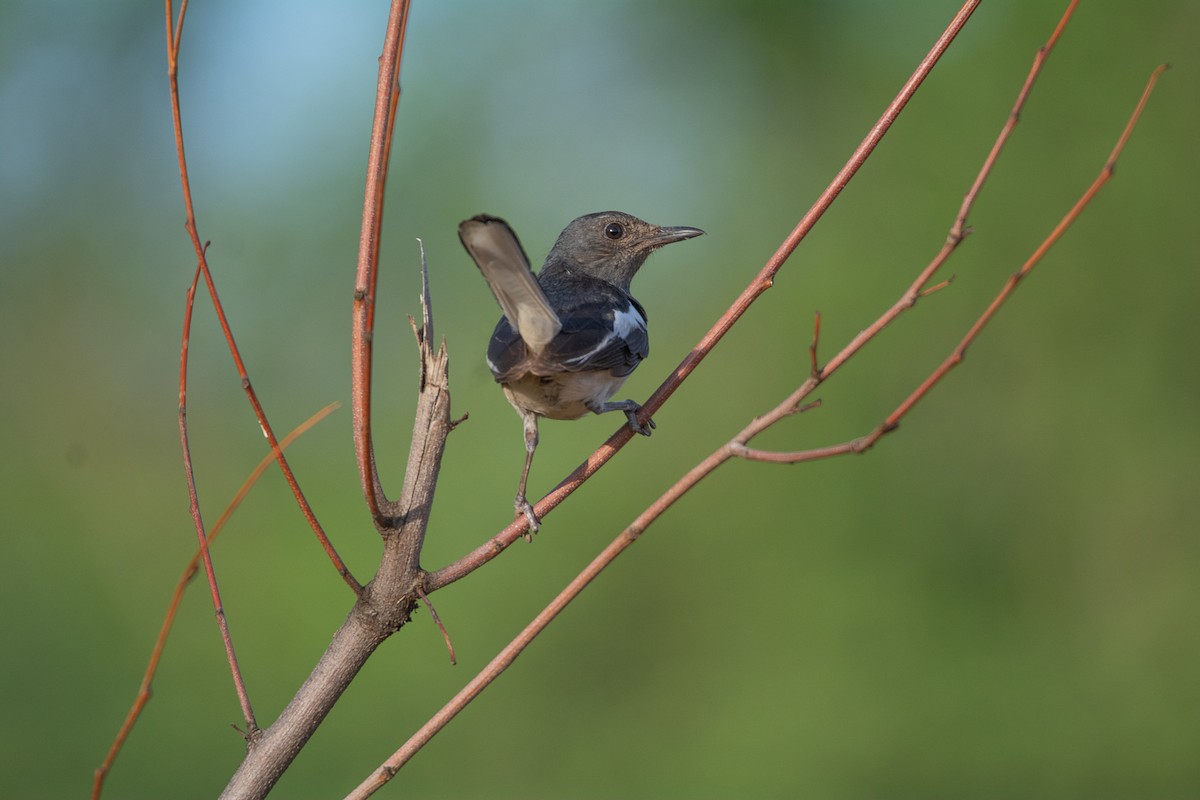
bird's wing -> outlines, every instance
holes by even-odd
[[[541,354],[541,360],[556,367],[557,372],[579,372],[595,370],[611,370],[615,376],[628,375],[649,352],[649,343],[644,313],[636,301],[632,301],[624,309],[610,305],[594,307],[584,303],[563,316],[562,329]],[[539,372],[535,363],[533,371]]]
[[[509,323],[534,353],[539,353],[558,335],[562,325],[530,269],[528,258],[515,234],[502,218],[480,215],[459,224],[460,240],[479,268],[502,309]]]

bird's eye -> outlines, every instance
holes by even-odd
[[[604,230],[604,235],[611,240],[617,240],[621,238],[625,235],[625,227],[619,223],[614,222],[607,225]]]

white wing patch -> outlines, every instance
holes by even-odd
[[[614,311],[612,330],[591,349],[586,352],[568,360],[564,360],[564,365],[572,367],[583,365],[610,346],[614,342],[625,340],[635,331],[646,332],[646,321],[634,305],[629,304],[626,309]]]
[[[624,310],[614,312],[614,327],[617,337],[628,338],[633,331],[638,330],[645,332],[647,327],[646,321],[636,307],[631,304]]]

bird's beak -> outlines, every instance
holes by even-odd
[[[663,245],[692,238],[705,234],[703,230],[697,228],[682,226],[674,227],[660,227],[657,233],[649,237],[649,244],[656,248]]]

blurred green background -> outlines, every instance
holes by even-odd
[[[759,444],[788,449],[839,442],[868,431],[922,379],[1098,172],[1153,66],[1173,60],[1111,183],[941,387],[868,456],[792,467],[732,462],[676,506],[380,797],[1194,797],[1200,795],[1200,547],[1195,516],[1200,438],[1198,166],[1200,3],[1085,3],[1054,54],[972,219],[976,230],[950,264],[956,283],[919,306],[820,391],[824,407],[779,426]],[[455,414],[471,414],[451,440],[423,564],[436,569],[507,524],[521,453],[520,424],[488,376],[482,354],[498,309],[455,237],[456,222],[481,210],[508,217],[537,261],[572,216],[611,207],[709,234],[656,255],[634,285],[652,320],[654,351],[626,388],[644,399],[749,280],[842,163],[957,7],[957,2],[417,3],[410,24],[380,284],[376,434],[386,484],[397,492],[410,433],[416,361],[405,314],[418,312],[418,235],[428,251],[438,332],[448,338]],[[194,261],[185,233],[169,118],[161,9],[152,3],[7,3],[0,12],[0,490],[6,546],[0,783],[9,797],[83,797],[136,688],[172,585],[193,549],[175,420],[181,312]],[[341,797],[462,686],[595,552],[686,469],[803,379],[813,311],[823,312],[826,357],[885,308],[936,251],[1061,4],[1018,0],[984,5],[872,160],[744,320],[657,417],[658,433],[636,441],[546,523],[543,534],[434,598],[461,657],[453,669],[427,613],[382,647],[276,790],[281,798]],[[332,400],[348,401],[350,307],[363,173],[385,4],[192,3],[180,73],[198,222],[235,332],[272,423],[283,433]],[[274,470],[258,484],[215,551],[227,609],[260,721],[269,723],[307,673],[351,603]],[[241,758],[238,712],[204,588],[188,595],[146,714],[107,784],[112,798],[215,797]],[[190,424],[200,494],[210,523],[266,449],[205,299],[199,300],[192,342]],[[347,406],[293,446],[291,463],[351,569],[366,580],[380,550],[358,491]],[[617,427],[613,418],[545,424],[530,489],[545,492]]]

